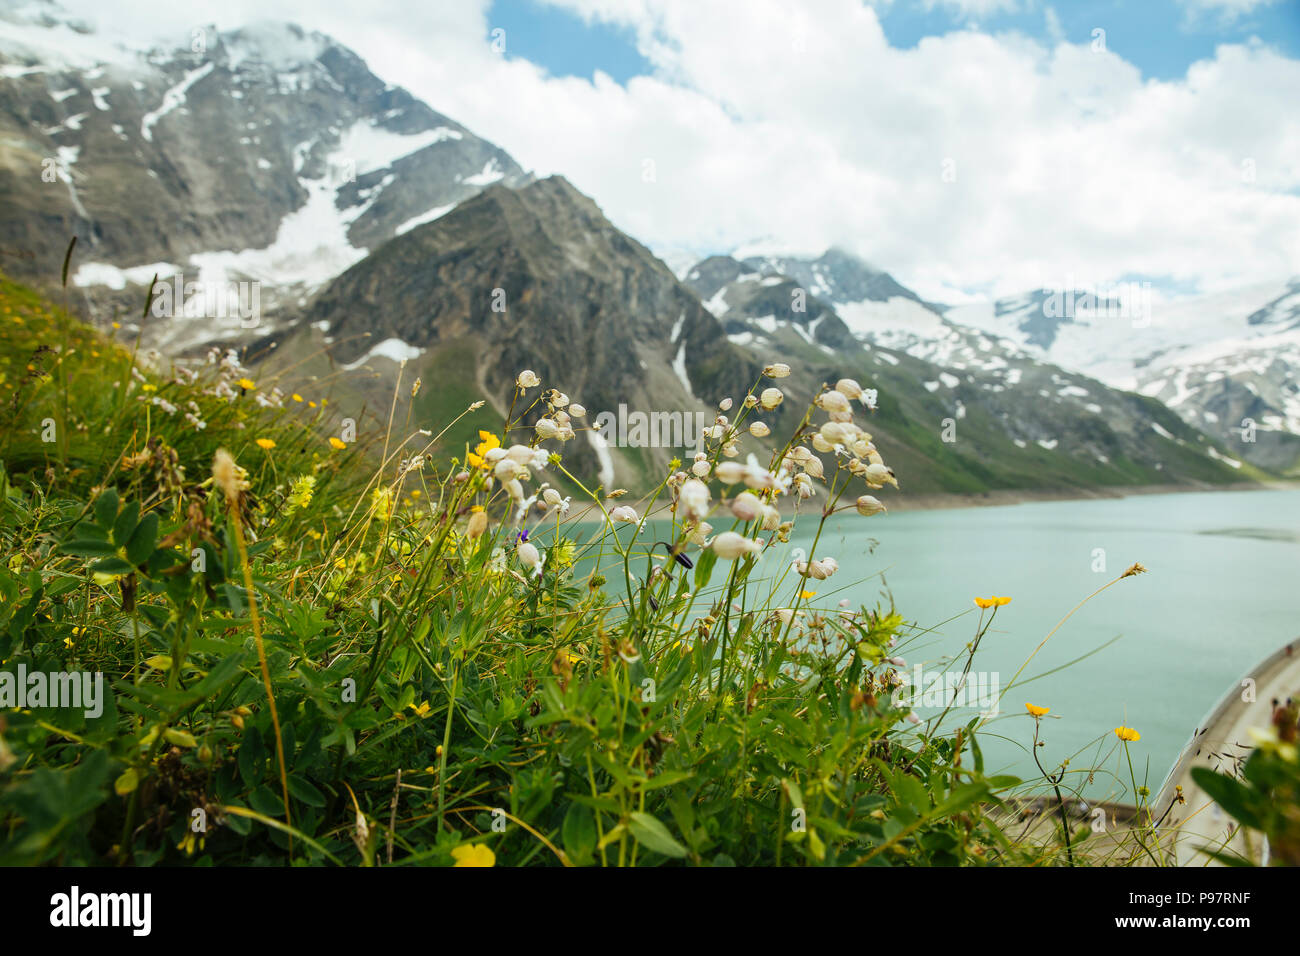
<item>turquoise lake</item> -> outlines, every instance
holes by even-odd
[[[893,601],[904,617],[929,633],[913,636],[897,649],[911,671],[918,663],[929,671],[961,670],[947,661],[972,639],[978,617],[974,596],[1011,595],[983,640],[973,667],[1005,687],[1039,642],[1079,601],[1138,561],[1149,573],[1121,580],[1077,611],[1045,646],[1003,700],[1001,713],[984,727],[982,741],[987,770],[1037,777],[1030,754],[1034,723],[1023,708],[1026,701],[1052,708],[1043,725],[1040,759],[1049,770],[1069,756],[1072,770],[1102,766],[1112,773],[1122,769],[1113,727],[1136,727],[1143,738],[1131,746],[1135,775],[1155,792],[1199,722],[1248,669],[1282,645],[1300,636],[1300,489],[1152,495],[926,511],[891,512],[870,518],[842,514],[829,522],[814,556],[835,556],[841,568],[830,580],[815,582],[815,606],[834,610],[842,598],[856,605]],[[1092,797],[1131,799],[1105,771],[1089,782],[1073,780]],[[789,547],[809,548],[817,517],[800,518]],[[775,552],[762,558],[761,576],[776,576],[789,561]],[[962,723],[978,712],[970,708],[954,715]],[[940,708],[920,708],[921,718],[936,716]]]

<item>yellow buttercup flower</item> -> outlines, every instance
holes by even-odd
[[[337,450],[342,450],[346,448],[346,443],[334,436],[330,436],[328,440],[331,447]]]
[[[293,401],[300,403],[304,401],[303,397],[297,393],[293,393],[291,397]]]
[[[490,848],[482,844],[463,844],[452,849],[452,856],[456,861],[454,867],[493,867],[495,863],[495,855]]]
[[[1050,712],[1050,708],[1046,707],[1042,707],[1031,703],[1026,703],[1025,706],[1029,714],[1036,718],[1040,718]]]
[[[816,592],[808,590],[802,590],[799,595],[800,599],[805,600],[809,600],[816,596]]]
[[[242,388],[250,391],[256,389],[256,384],[250,378],[245,377],[239,379],[236,383]]]
[[[1011,602],[1011,597],[1005,597],[991,596],[987,598],[975,598],[974,602],[977,607],[984,609],[1003,606]]]
[[[276,447],[276,444],[274,440],[267,438],[257,438],[254,443],[264,450],[269,451]]]
[[[413,703],[408,705],[415,713],[418,717],[423,718],[428,716],[432,709],[431,704],[427,701],[417,705]]]
[[[1121,741],[1130,742],[1135,742],[1141,739],[1139,732],[1132,728],[1120,726],[1114,729],[1114,733]]]
[[[490,432],[479,430],[480,442],[472,453],[467,453],[466,462],[470,467],[479,468],[485,467],[487,463],[484,457],[489,450],[500,447],[501,443],[499,438]]]

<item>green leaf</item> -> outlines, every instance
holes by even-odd
[[[92,565],[90,569],[93,573],[102,573],[116,575],[124,575],[129,574],[135,570],[133,565],[117,557],[109,557],[101,560]]]
[[[94,506],[95,521],[105,532],[113,529],[119,506],[119,497],[115,488],[110,487],[104,490],[96,500]]]
[[[268,817],[281,817],[284,813],[284,806],[281,793],[267,785],[262,785],[253,790],[249,795],[249,802],[255,810]]]
[[[792,807],[797,808],[805,808],[804,800],[801,789],[795,781],[788,779],[782,779],[781,784],[785,790]]]
[[[155,550],[158,537],[159,519],[156,513],[151,512],[145,515],[136,526],[126,543],[127,560],[134,565],[143,564]]]
[[[67,542],[59,547],[64,554],[82,557],[101,557],[116,554],[116,549],[113,545],[106,541],[82,538]]]
[[[116,780],[114,784],[114,788],[117,794],[121,796],[126,796],[136,790],[139,784],[139,776],[136,769],[132,767],[123,772]]]
[[[164,733],[164,738],[170,743],[174,745],[189,748],[193,748],[197,746],[197,740],[192,734],[175,728],[168,728]]]
[[[1256,829],[1263,829],[1262,822],[1249,804],[1252,796],[1250,789],[1234,778],[1213,772],[1207,768],[1193,768],[1192,778],[1222,809],[1244,825]]]
[[[137,525],[140,511],[140,504],[134,500],[124,505],[113,526],[112,531],[113,541],[120,546],[124,546]]]
[[[324,807],[327,801],[323,793],[314,785],[300,776],[290,775],[288,779],[288,790],[293,797],[310,806],[317,807]]]
[[[562,832],[562,840],[566,852],[573,862],[581,864],[590,860],[598,838],[593,812],[587,807],[575,802],[571,803],[563,821]]]
[[[630,815],[629,828],[638,842],[649,850],[674,858],[685,858],[689,852],[675,840],[665,825],[655,817],[641,812],[634,812]]]

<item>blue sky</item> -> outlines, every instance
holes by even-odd
[[[1259,39],[1291,57],[1300,57],[1300,0],[1280,0],[1237,15],[1217,9],[1201,9],[1179,0],[1095,0],[1085,3],[1068,0],[1052,4],[1020,2],[1015,10],[971,19],[949,4],[896,1],[877,8],[889,44],[909,50],[924,38],[976,27],[986,32],[1018,32],[1048,44],[1058,37],[1072,43],[1093,43],[1095,30],[1104,29],[1106,47],[1140,69],[1144,78],[1167,80],[1184,77],[1190,63],[1212,57],[1217,44]],[[595,21],[588,23],[575,13],[532,0],[494,0],[488,15],[490,29],[504,29],[508,57],[528,59],[556,77],[573,76],[589,79],[598,69],[624,85],[631,77],[651,73],[651,65],[638,53],[634,31]]]
[[[596,70],[603,71],[621,84],[634,76],[649,73],[651,66],[637,51],[635,33],[630,29],[616,27],[597,22],[586,23],[575,13],[527,0],[495,0],[489,12],[488,20],[491,30],[505,30],[506,57],[526,59],[545,68],[553,77],[574,76],[590,79]]]

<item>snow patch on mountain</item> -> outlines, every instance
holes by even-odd
[[[388,338],[378,343],[371,348],[358,359],[341,367],[345,370],[351,371],[376,358],[385,358],[396,363],[413,360],[419,357],[423,353],[421,349],[411,345],[398,338]]]
[[[375,124],[374,120],[360,120],[342,135],[332,160],[360,176],[372,171],[389,168],[400,159],[436,143],[464,138],[460,132],[445,126],[414,134],[396,133]]]
[[[457,203],[453,203],[436,207],[409,219],[398,225],[394,231],[394,235],[402,235],[418,226],[438,219],[456,207]]]

